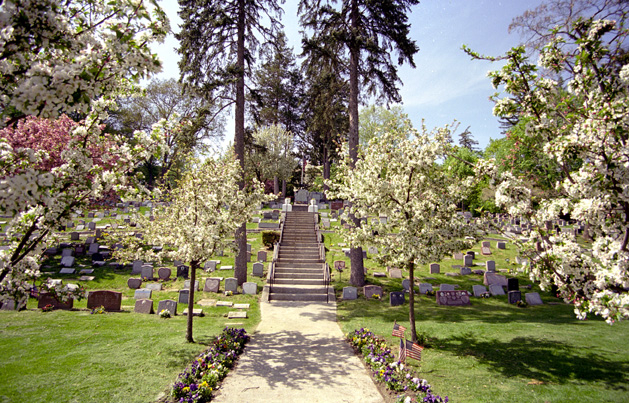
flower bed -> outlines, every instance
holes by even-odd
[[[390,390],[405,393],[398,397],[397,401],[406,403],[413,402],[431,402],[436,403],[448,402],[448,396],[442,398],[438,395],[433,394],[431,387],[426,380],[418,377],[412,369],[397,360],[383,338],[379,338],[373,333],[367,329],[361,329],[347,334],[346,337],[350,344],[362,354],[365,362],[372,371],[373,376],[379,383],[383,384]]]
[[[239,355],[243,352],[245,344],[250,340],[244,329],[225,328],[209,349],[199,355],[191,365],[178,375],[178,379],[172,387],[171,394],[177,402],[196,403],[209,402],[212,397],[212,392],[224,378],[232,367]]]

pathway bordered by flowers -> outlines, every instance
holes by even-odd
[[[404,394],[398,397],[397,401],[406,403],[415,402],[419,402],[444,403],[449,401],[447,396],[443,398],[438,395],[433,394],[431,387],[426,380],[417,377],[413,370],[397,360],[383,338],[377,336],[368,329],[362,328],[346,335],[348,342],[362,354],[365,362],[371,370],[376,381],[385,385],[388,389],[398,392],[404,392]]]
[[[194,362],[178,376],[178,381],[172,386],[171,394],[177,402],[194,403],[209,402],[212,398],[212,392],[224,378],[232,367],[239,355],[243,352],[245,344],[250,340],[244,329],[225,328],[210,348],[199,355]]]

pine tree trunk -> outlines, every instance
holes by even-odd
[[[324,193],[328,191],[330,187],[326,184],[325,180],[329,180],[330,178],[330,168],[329,153],[327,145],[325,147],[324,145],[323,156],[323,175],[324,183],[323,187]]]
[[[245,20],[246,16],[245,11],[245,6],[246,0],[238,0],[237,45],[237,65],[240,70],[238,79],[236,83],[235,127],[235,134],[234,145],[236,158],[239,160],[242,171],[242,178],[239,184],[240,189],[244,189],[244,159],[245,121],[244,117],[245,109],[245,84],[244,80],[245,62]],[[246,221],[235,231],[235,240],[238,250],[235,260],[235,277],[240,285],[247,281],[247,274]]]
[[[196,272],[198,265],[198,261],[191,261],[190,264],[190,281],[189,294],[188,311],[187,320],[186,341],[192,343],[194,342],[193,335],[193,317],[194,297],[196,276]]]
[[[360,56],[360,50],[356,45],[350,46],[350,80],[349,103],[349,130],[348,139],[350,162],[350,167],[354,170],[358,157],[359,131],[358,96],[359,89],[358,74],[358,67]],[[350,285],[357,287],[361,287],[365,285],[364,270],[364,265],[362,252],[362,248],[351,248],[350,254],[351,266]],[[351,9],[351,24],[353,33],[357,32],[359,16],[358,0],[352,0]],[[360,220],[351,215],[350,217],[358,228],[360,225]]]
[[[409,319],[411,330],[412,341],[415,342],[417,341],[417,336],[415,316],[414,305],[415,301],[414,300],[414,264],[415,263],[411,262],[408,267],[409,267],[409,279],[410,283],[409,302]]]
[[[285,198],[286,198],[286,180],[283,180],[282,183],[282,197]]]
[[[274,194],[277,195],[280,193],[279,182],[279,180],[277,176],[274,176]]]

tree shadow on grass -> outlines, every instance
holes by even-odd
[[[537,338],[517,337],[507,342],[492,339],[484,340],[477,339],[474,334],[469,333],[442,339],[435,339],[432,344],[439,350],[450,352],[457,356],[469,356],[488,366],[490,371],[497,372],[506,377],[522,377],[547,382],[562,384],[578,382],[599,382],[617,390],[627,390],[629,382],[629,363],[620,361],[614,361],[585,349],[578,349],[565,343]]]

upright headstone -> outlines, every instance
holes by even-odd
[[[63,256],[61,260],[61,266],[68,268],[72,267],[74,263],[75,259],[73,256]]]
[[[253,282],[244,282],[242,285],[243,292],[244,294],[255,295],[257,294],[257,283]]]
[[[376,255],[378,254],[378,250],[377,247],[371,246],[369,247],[368,248],[368,253],[371,255]]]
[[[357,291],[356,287],[348,286],[343,288],[343,300],[353,300],[357,299]]]
[[[506,242],[502,241],[498,241],[497,243],[497,247],[498,249],[502,249],[502,250],[506,249]]]
[[[255,276],[259,277],[263,277],[264,264],[258,262],[257,263],[253,263],[252,268],[252,275]]]
[[[382,287],[381,286],[373,285],[365,285],[363,288],[363,293],[364,291],[365,298],[369,299],[373,297],[375,295],[379,295],[381,298],[383,295]]]
[[[442,291],[455,291],[454,285],[450,284],[440,284],[439,290]]]
[[[481,245],[483,246],[481,247],[485,247],[490,248],[490,241],[483,241]]]
[[[266,262],[267,260],[267,252],[265,251],[258,251],[257,256],[257,261],[262,262]]]
[[[437,263],[432,263],[434,264],[430,264],[430,274],[439,274],[440,272],[440,265]]]
[[[216,270],[217,262],[218,261],[212,260],[208,261],[207,261],[204,266],[204,269],[209,272],[212,272]]]
[[[468,254],[464,256],[464,266],[469,267],[473,266],[473,261],[474,257],[471,255]]]
[[[491,295],[498,296],[505,295],[504,289],[501,285],[497,284],[490,284],[489,287],[489,293],[490,291]]]
[[[160,283],[149,283],[145,285],[145,288],[150,290],[153,291],[161,291],[162,289],[162,284]]]
[[[191,284],[191,280],[185,280],[184,283],[184,289],[190,289]],[[194,289],[197,291],[201,290],[200,289],[200,285],[198,280],[195,280]]]
[[[472,271],[470,267],[461,267],[460,270],[460,274],[463,275],[469,275],[473,272]]]
[[[470,299],[467,291],[441,291],[437,291],[436,295],[437,305],[458,306],[471,305]]]
[[[171,269],[167,267],[162,267],[158,269],[158,276],[160,280],[167,280],[170,278],[171,274]]]
[[[173,300],[163,300],[158,303],[158,306],[157,313],[159,313],[164,310],[168,310],[173,316],[177,315],[177,302]]]
[[[431,283],[421,283],[420,282],[419,287],[420,294],[425,294],[429,291],[432,291],[433,289],[433,288]]]
[[[510,278],[508,279],[507,280],[507,291],[515,291],[519,290],[519,282],[517,278]]]
[[[137,313],[148,314],[152,314],[154,313],[153,308],[153,301],[149,299],[139,299],[135,301],[134,312]]]
[[[405,300],[405,293],[403,292],[399,292],[395,291],[397,292],[391,292],[389,293],[390,301],[390,306],[399,306],[404,304]]]
[[[139,289],[135,290],[134,297],[134,299],[150,299],[152,295],[152,291],[151,290],[146,288],[141,288],[143,289]]]
[[[501,286],[507,286],[507,280],[505,276],[496,274],[496,273],[485,272],[484,277],[484,285],[488,286],[492,284],[497,284]]]
[[[225,291],[230,291],[234,293],[237,292],[237,288],[238,284],[237,283],[237,279],[233,277],[228,277],[230,278],[226,278],[225,281],[224,288],[225,286]]]
[[[79,241],[80,239],[80,234],[77,232],[71,232],[70,235],[70,240],[73,241]]]
[[[482,294],[487,292],[487,290],[485,286],[481,285],[473,285],[472,287],[473,293],[475,297],[480,297],[481,295]]]
[[[92,309],[97,308],[103,306],[106,311],[120,311],[121,307],[122,293],[113,291],[103,290],[97,291],[91,291],[88,293],[87,306],[88,309]]]
[[[132,270],[131,274],[141,274],[143,262],[140,260],[135,260],[132,265]]]
[[[540,296],[538,292],[533,292],[531,293],[526,293],[525,296],[525,300],[528,305],[542,305],[543,303]]]
[[[138,278],[129,278],[127,282],[129,288],[132,289],[138,289],[141,287],[142,283],[142,279]]]
[[[508,292],[508,299],[510,304],[514,304],[521,300],[521,293],[522,292],[513,290]]]
[[[220,284],[220,280],[217,278],[207,278],[205,281],[204,290],[202,291],[207,292],[219,293]]]
[[[402,278],[402,273],[401,269],[396,269],[394,268],[389,270],[389,277],[392,278]]]
[[[187,304],[189,303],[189,298],[190,290],[188,289],[181,289],[183,290],[179,290],[178,297],[178,303]]]
[[[177,277],[182,277],[185,279],[187,279],[189,275],[189,270],[188,266],[182,265],[178,266],[177,267]]]
[[[410,292],[411,283],[409,279],[404,279],[402,282],[402,286],[405,292]]]
[[[491,260],[490,260],[486,262],[486,270],[489,272],[496,272],[495,261]]]
[[[148,266],[146,265],[142,267],[141,272],[141,278],[143,279],[152,280],[154,275],[154,270],[152,266]]]

